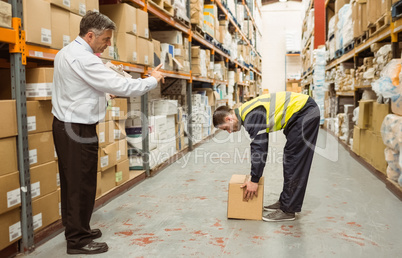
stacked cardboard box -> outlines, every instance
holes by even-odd
[[[99,142],[98,165],[98,184],[97,197],[103,195],[114,188],[115,186],[124,182],[129,179],[127,148],[127,143],[124,123],[127,118],[127,99],[123,98],[115,98],[110,101],[107,110],[105,118],[102,122],[97,125],[97,130]]]
[[[369,100],[359,102],[359,115],[357,124],[354,128],[353,137],[353,151],[375,167],[376,169],[385,174],[386,173],[387,165],[384,154],[385,146],[382,139],[380,130],[385,117],[390,113],[390,108],[389,104],[382,104]]]
[[[8,162],[1,162],[0,167],[0,221],[3,221],[0,224],[0,251],[21,238],[20,211],[21,202],[20,195],[20,185],[18,167],[17,152],[16,148],[17,144],[16,140],[17,130],[16,103],[14,100],[2,100],[0,103],[0,107],[3,111],[0,115],[0,119],[2,122],[0,126],[0,159]]]
[[[53,81],[53,74],[54,70],[53,67],[39,67],[37,68],[30,68],[26,70],[26,96],[28,100],[51,100]]]
[[[184,149],[185,147],[185,139],[184,137],[185,125],[183,117],[183,109],[184,108],[180,107],[177,109],[177,113],[175,116],[175,126],[176,146],[176,150],[179,151]]]
[[[193,24],[197,26],[202,29],[203,27],[204,18],[203,11],[204,5],[204,1],[200,0],[191,0],[190,5],[190,16],[191,24]]]
[[[87,10],[98,10],[99,6],[98,1],[90,0],[72,0],[68,1],[56,0],[23,0],[23,6],[24,22],[27,42],[51,47],[57,49],[61,49],[77,37],[79,32],[79,22],[82,16],[86,15]]]
[[[205,33],[209,34],[212,38],[215,38],[215,28],[220,25],[218,24],[220,23],[216,22],[218,15],[217,6],[214,4],[207,4],[209,5],[204,5],[203,12],[204,16],[203,20],[204,20],[203,28]]]
[[[199,46],[194,46],[192,47],[191,48],[191,58],[192,56],[191,62],[191,66],[192,74],[196,76],[200,76],[205,77],[207,76],[208,67],[206,66],[210,63],[206,59],[206,51],[202,49],[201,50]]]
[[[100,5],[100,11],[116,23],[117,30],[111,46],[110,46],[102,53],[101,57],[109,59],[116,59],[121,61],[153,66],[154,64],[154,46],[153,42],[149,40],[148,13],[134,7],[125,3],[120,4]],[[137,50],[141,48],[141,52]]]

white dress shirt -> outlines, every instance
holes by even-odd
[[[121,77],[115,72],[105,66],[100,58],[94,55],[92,48],[79,35],[75,40],[58,52],[54,61],[54,73],[52,95],[52,113],[59,121],[86,124],[94,124],[101,120],[105,117],[106,109],[106,102],[105,93],[108,93],[119,96],[140,96],[151,90],[157,86],[157,81],[153,76],[145,79],[134,79]]]

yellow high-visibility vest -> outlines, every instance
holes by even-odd
[[[308,95],[298,93],[290,92],[276,92],[278,93],[265,94],[245,103],[238,108],[242,121],[244,121],[248,113],[260,106],[264,106],[266,110],[267,116],[266,123],[267,121],[267,127],[266,132],[271,132],[280,130],[286,127],[288,121],[294,113],[298,112],[306,103],[309,97]]]

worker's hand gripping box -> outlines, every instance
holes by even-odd
[[[233,175],[229,183],[228,200],[228,215],[227,213],[228,218],[240,219],[261,220],[262,218],[263,205],[264,189],[264,177],[261,177],[258,186],[258,196],[248,200],[248,201],[244,200],[244,193],[245,189],[240,187],[248,181],[250,176],[246,175]]]

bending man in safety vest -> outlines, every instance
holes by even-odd
[[[254,195],[257,196],[258,184],[259,180],[262,175],[265,166],[268,149],[268,133],[284,129],[284,133],[287,139],[284,149],[283,162],[283,169],[284,181],[283,190],[278,201],[272,205],[264,206],[264,210],[273,212],[261,218],[265,221],[274,221],[295,220],[295,212],[300,212],[304,197],[312,161],[319,128],[320,116],[320,112],[317,105],[314,100],[307,95],[290,92],[279,92],[261,96],[243,104],[240,107],[233,110],[225,106],[220,107],[214,112],[213,119],[214,126],[230,133],[239,131],[242,124],[249,134],[252,141],[250,145],[251,149],[251,179],[241,187],[246,187],[245,194],[245,199],[252,199]]]

